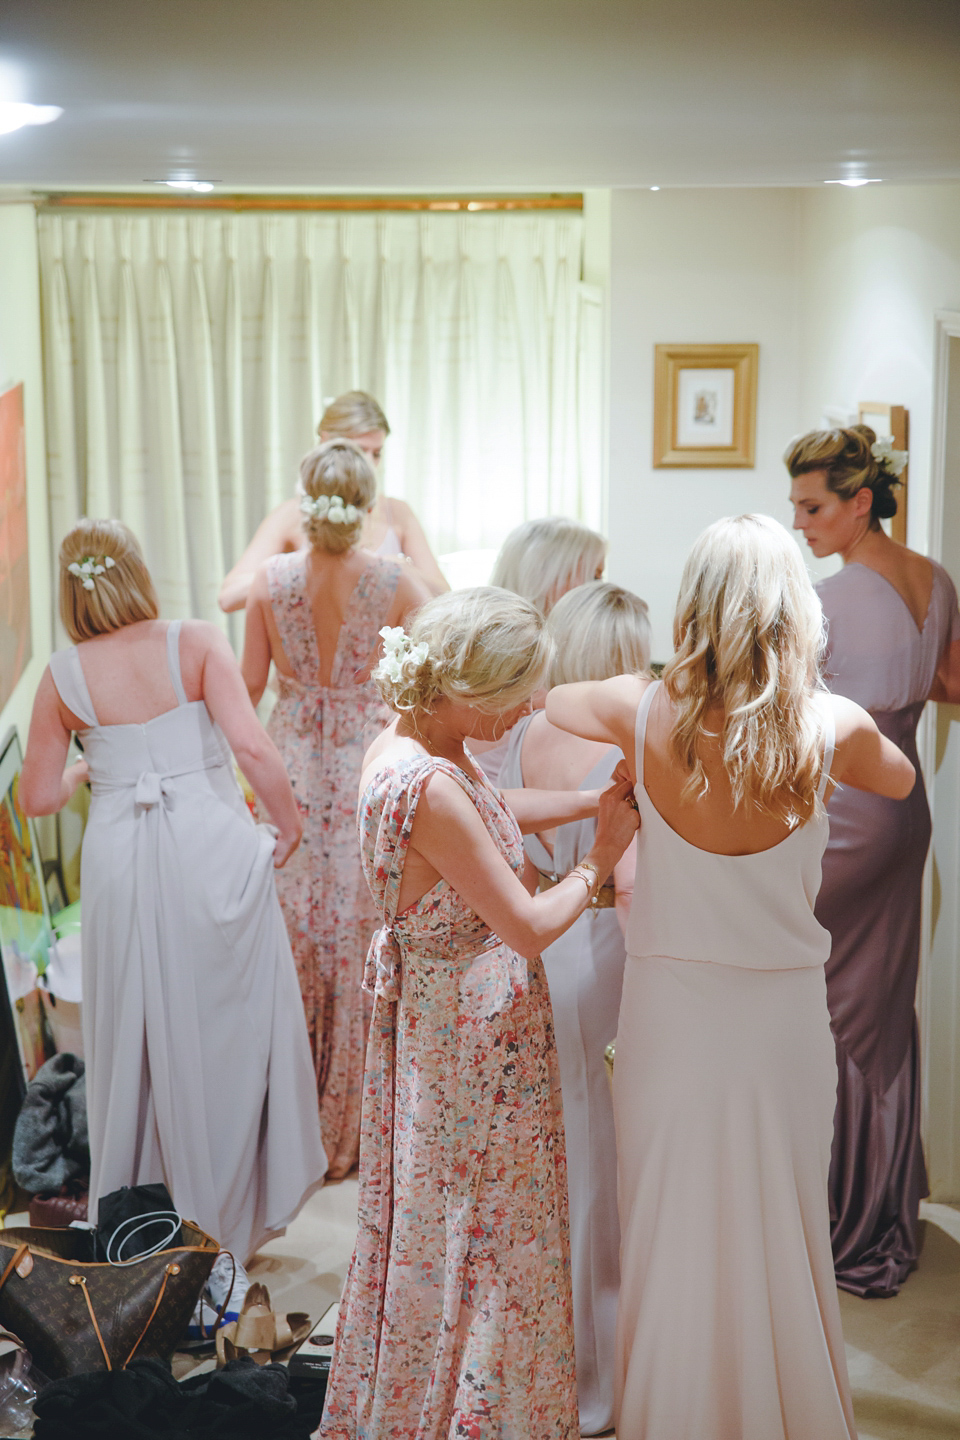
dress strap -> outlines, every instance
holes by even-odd
[[[182,681],[179,650],[179,640],[182,621],[178,619],[168,623],[166,638],[168,665],[171,679],[178,701],[178,705],[185,705],[189,703],[186,696]]]
[[[822,696],[821,704],[824,738],[824,749],[821,776],[817,792],[818,798],[822,803],[829,778],[835,751],[836,734],[835,719],[832,706],[827,696]]]
[[[655,680],[648,685],[638,706],[635,725],[635,752],[636,784],[638,788],[643,786],[644,760],[644,746],[647,721],[654,696],[662,684],[661,680]]]
[[[53,653],[50,657],[49,665],[54,684],[63,703],[73,714],[83,721],[84,727],[95,727],[99,724],[83,671],[76,645]]]

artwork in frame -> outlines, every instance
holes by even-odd
[[[19,383],[0,396],[0,709],[6,703],[31,656],[32,648],[29,578],[23,386]]]
[[[750,468],[755,464],[756,404],[759,348],[756,343],[728,344],[656,345],[655,350],[654,437],[654,467],[723,468]]]
[[[905,407],[881,402],[859,402],[858,407],[858,422],[871,427],[879,438],[890,438],[894,449],[909,451],[909,412]],[[883,523],[891,537],[900,544],[906,545],[907,525],[907,503],[909,462],[900,475],[900,485],[896,490],[897,512],[889,521]]]
[[[38,980],[48,966],[51,928],[39,849],[33,823],[25,814],[18,800],[22,755],[15,727],[8,733],[0,754],[0,1028],[4,1033],[4,1045],[14,1058],[21,1087],[32,1078],[54,1049],[40,998]]]

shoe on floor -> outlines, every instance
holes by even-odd
[[[218,1314],[229,1294],[229,1300],[220,1321],[220,1327],[238,1320],[250,1283],[244,1267],[234,1261],[229,1252],[220,1251],[187,1328],[185,1339],[179,1348],[199,1347],[213,1343]]]

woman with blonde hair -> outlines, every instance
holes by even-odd
[[[915,1003],[919,963],[922,879],[932,826],[916,746],[917,725],[927,699],[960,702],[960,615],[955,588],[944,568],[888,538],[880,522],[896,513],[898,479],[907,458],[865,426],[810,432],[793,443],[786,453],[795,523],[817,558],[839,553],[844,568],[817,586],[829,630],[825,674],[829,689],[858,702],[873,715],[879,728],[908,754],[917,771],[917,782],[907,799],[894,799],[845,789],[835,795],[816,916],[833,937],[825,977],[840,1072],[830,1180],[832,1239],[837,1283],[864,1297],[894,1295],[918,1261],[919,1200],[928,1193],[921,1139],[920,1055]]]
[[[613,869],[637,826],[626,784],[614,785],[602,798],[595,842],[582,863],[547,893],[535,896],[525,887],[522,838],[514,815],[473,764],[464,742],[520,717],[549,665],[551,647],[538,609],[504,590],[483,587],[433,599],[415,617],[409,633],[389,632],[376,683],[398,718],[368,751],[362,776],[359,820],[364,867],[383,924],[370,950],[367,983],[376,989],[363,1109],[358,1238],[340,1307],[334,1360],[320,1435],[327,1438],[513,1435],[527,1440],[573,1440],[578,1435],[571,1308],[563,1126],[549,1000],[539,953],[576,920]],[[563,822],[589,809],[579,796],[559,792],[526,798],[527,823],[536,827]]]
[[[908,794],[915,769],[858,705],[818,690],[822,614],[796,545],[779,524],[764,516],[746,515],[714,523],[695,543],[684,570],[675,622],[675,654],[658,682],[635,676],[554,688],[547,697],[547,718],[557,726],[623,750],[641,815],[614,1079],[622,1274],[617,1330],[615,1423],[619,1440],[850,1440],[855,1434],[830,1248],[827,1179],[837,1075],[823,977],[831,940],[813,915],[827,830],[825,795],[838,782],[896,798]]]
[[[376,477],[362,449],[349,440],[333,439],[308,452],[301,464],[299,507],[307,548],[270,558],[257,572],[248,597],[242,672],[254,705],[261,697],[273,661],[280,695],[267,724],[292,781],[305,832],[298,855],[278,880],[278,889],[298,970],[314,1059],[323,1135],[332,1179],[344,1176],[357,1163],[363,1072],[370,1004],[361,987],[364,958],[375,926],[375,910],[362,874],[355,824],[357,788],[363,754],[372,737],[391,718],[369,676],[378,656],[380,627],[399,625],[428,595],[412,569],[361,546],[364,522],[376,500]]]
[[[633,888],[635,850],[629,846],[590,907],[568,931],[542,952],[556,1032],[568,1161],[572,1276],[580,1432],[585,1435],[601,1434],[613,1425],[614,1340],[619,1280],[619,1230],[616,1200],[616,1146],[612,1104],[604,1057],[606,1046],[615,1039],[625,960],[624,931]],[[549,685],[643,673],[650,662],[650,628],[646,604],[630,592],[608,582],[592,581],[566,593],[550,611],[546,627],[555,645]],[[504,790],[528,788],[585,792],[608,786],[621,755],[618,747],[581,738],[553,726],[541,710],[515,725],[499,777]],[[542,890],[553,886],[587,855],[596,835],[596,820],[591,817],[526,835],[525,850]]]
[[[280,1234],[324,1176],[325,1167],[303,1010],[273,876],[300,843],[301,823],[280,756],[255,716],[231,650],[213,624],[159,620],[155,591],[136,538],[117,520],[83,520],[70,531],[60,548],[60,614],[73,646],[54,654],[38,688],[19,791],[27,814],[53,814],[88,777],[93,793],[82,851],[83,1025],[91,1157],[90,1214],[95,1221],[100,1197],[124,1186],[163,1181],[181,1215],[196,1221],[243,1262],[269,1237]],[[236,782],[230,750],[277,829],[255,826]],[[63,771],[72,732],[82,737],[85,758]]]
[[[407,559],[430,593],[444,593],[449,587],[436,562],[422,528],[412,508],[405,501],[379,493],[364,521],[362,540],[364,547],[384,556]],[[282,503],[262,521],[248,547],[224,579],[219,594],[220,609],[229,613],[243,608],[258,566],[274,555],[297,551],[305,545],[297,496]],[[364,451],[376,473],[390,428],[381,406],[365,391],[349,391],[328,403],[317,427],[320,443],[333,438],[349,438]]]
[[[570,590],[602,576],[606,558],[607,542],[602,536],[578,522],[565,517],[547,517],[522,523],[507,536],[497,557],[490,584],[513,591],[531,602],[546,616],[561,597]],[[475,739],[470,749],[479,759],[487,778],[496,786],[510,736],[504,731],[488,742]]]

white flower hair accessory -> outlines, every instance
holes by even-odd
[[[361,511],[353,505],[345,502],[342,497],[335,495],[329,496],[324,494],[314,497],[308,495],[301,485],[298,485],[299,503],[300,512],[306,519],[324,519],[334,524],[354,524],[361,516]]]
[[[881,469],[885,470],[898,480],[906,466],[908,458],[908,451],[895,450],[889,437],[882,437],[871,444],[871,453]]]
[[[96,579],[110,569],[115,567],[115,560],[109,556],[98,557],[87,556],[80,562],[72,562],[67,567],[69,573],[79,580],[83,587],[90,591],[95,589]]]
[[[387,680],[395,684],[401,680],[403,663],[409,658],[417,668],[428,659],[429,649],[426,642],[412,643],[402,627],[383,626],[379,632],[384,644],[384,655],[372,673],[373,678]]]

